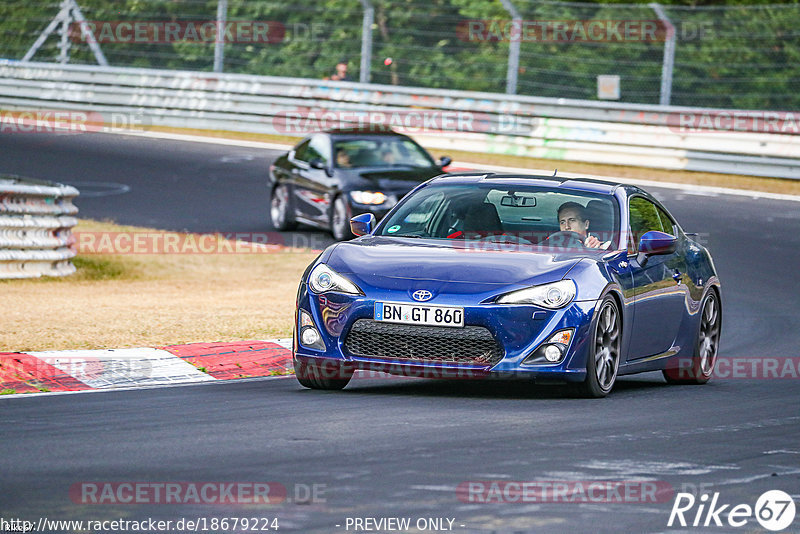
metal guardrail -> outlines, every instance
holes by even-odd
[[[70,260],[76,253],[70,246],[74,241],[71,229],[78,223],[74,215],[79,211],[71,202],[79,193],[77,189],[71,186],[7,175],[0,175],[0,278],[31,278],[43,276],[65,276],[76,271]]]
[[[77,110],[98,115],[108,128],[118,114],[142,128],[155,126],[304,136],[308,132],[295,129],[298,122],[290,117],[324,117],[323,112],[329,112],[327,125],[345,126],[382,114],[390,126],[394,115],[402,121],[416,113],[467,117],[462,125],[403,129],[430,148],[509,154],[559,160],[800,179],[800,119],[772,112],[748,112],[571,100],[484,93],[248,75],[30,63],[0,60],[0,110]],[[681,127],[681,117],[692,115],[712,118],[727,114],[756,119],[739,121],[735,129],[708,130]],[[771,117],[790,127],[786,133],[763,133],[758,127]]]

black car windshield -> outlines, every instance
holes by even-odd
[[[384,167],[429,167],[434,165],[433,159],[418,145],[408,138],[387,136],[376,136],[367,138],[338,140],[334,144],[335,163],[338,168]]]
[[[617,248],[619,232],[619,212],[617,200],[611,195],[544,187],[485,183],[464,185],[437,184],[422,189],[410,196],[382,222],[377,235],[436,239],[580,249],[592,248],[608,250]]]

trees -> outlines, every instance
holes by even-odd
[[[668,16],[678,28],[672,101],[673,105],[793,110],[800,108],[800,96],[795,89],[800,82],[800,37],[793,25],[800,16],[800,5],[795,1],[775,5],[774,0],[665,1]],[[509,22],[510,16],[499,1],[484,0],[371,0],[375,10],[370,80],[375,83],[496,92],[504,92],[509,46],[508,39],[471,40],[461,31],[469,21]],[[233,41],[225,45],[225,72],[320,78],[331,74],[336,63],[346,58],[352,79],[358,80],[363,12],[360,0],[228,0],[230,21],[272,21],[283,29],[278,42]],[[621,76],[622,102],[658,103],[664,41],[531,40],[521,42],[518,94],[586,99],[596,99],[596,77],[600,74],[617,74]],[[87,19],[96,21],[205,22],[215,20],[217,0],[78,0]],[[214,43],[200,40],[163,43],[141,42],[105,42],[100,44],[111,65],[200,70],[212,69]],[[511,0],[527,21],[656,21],[653,9],[624,0],[581,3],[546,0]],[[0,57],[19,59],[59,9],[57,0],[6,0],[0,4]],[[95,63],[86,45],[78,39],[72,43],[72,63]],[[57,55],[58,36],[53,36],[33,59],[51,62]]]

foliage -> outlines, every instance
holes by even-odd
[[[779,4],[772,0],[674,0],[661,3],[677,31],[672,101],[673,105],[792,110],[800,109],[800,34],[794,26],[800,15],[798,0]],[[510,17],[499,0],[371,0],[374,10],[371,81],[375,83],[496,92],[505,92],[510,45],[507,39],[471,41],[458,31],[469,21],[510,21]],[[296,0],[290,3],[273,0],[229,0],[229,21],[272,21],[280,24],[279,43],[237,42],[225,44],[225,72],[232,72],[321,79],[332,74],[337,61],[347,60],[351,80],[359,80],[363,7],[359,0]],[[653,103],[659,102],[664,41],[588,42],[522,41],[517,89],[519,94],[596,100],[598,74],[618,74],[621,78],[621,101]],[[77,0],[89,21],[214,21],[216,16],[217,0]],[[111,65],[211,71],[214,55],[214,42],[131,43],[105,42],[100,44]],[[511,0],[525,21],[634,20],[657,20],[655,13],[646,3],[633,4],[628,0],[607,0],[603,3],[542,0]],[[5,0],[0,5],[0,57],[19,59],[58,12],[59,0]],[[95,63],[86,42],[73,41],[70,54],[72,63]],[[54,61],[58,55],[58,34],[53,34],[34,58],[39,61]]]

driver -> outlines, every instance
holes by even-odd
[[[585,213],[585,209],[581,204],[574,202],[566,202],[559,207],[557,212],[560,229],[561,232],[570,231],[579,234],[584,245],[589,248],[594,248],[607,249],[610,245],[610,241],[602,242],[595,236],[588,233],[590,222]]]
[[[381,158],[382,162],[389,165],[393,165],[396,161],[395,155],[390,148],[384,147],[381,153]]]
[[[337,147],[336,152],[336,166],[343,168],[349,168],[353,166],[351,161],[349,152],[343,147]]]

